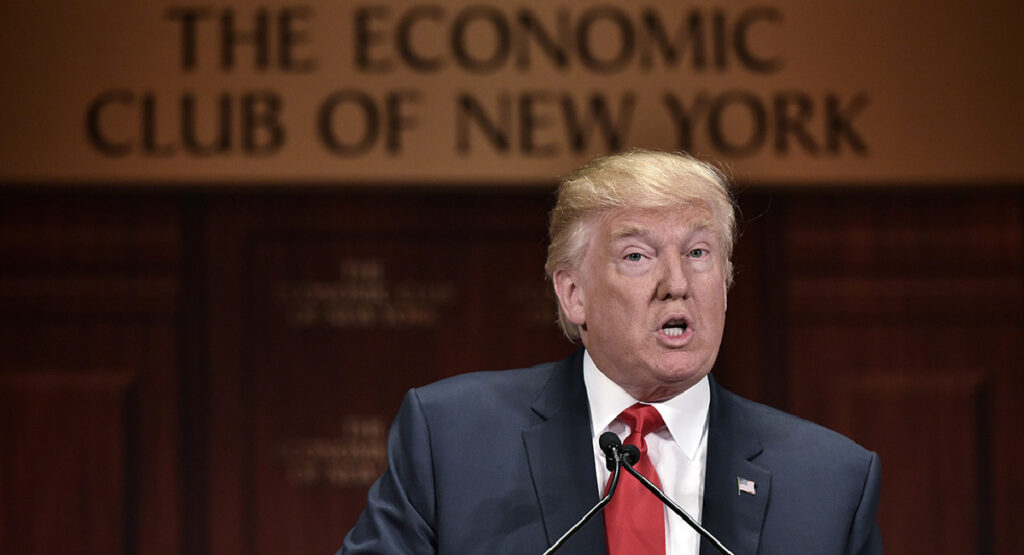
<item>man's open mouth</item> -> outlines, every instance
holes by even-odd
[[[666,336],[673,337],[680,336],[684,334],[688,328],[688,323],[684,320],[675,319],[667,321],[662,327],[661,330]]]

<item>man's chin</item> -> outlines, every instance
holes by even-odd
[[[690,368],[681,369],[673,368],[655,372],[656,380],[648,385],[640,392],[643,398],[634,394],[638,400],[646,402],[657,402],[670,399],[682,393],[700,381],[708,373]]]
[[[690,349],[667,349],[660,352],[651,363],[652,373],[668,381],[673,382],[687,379],[698,374],[702,376],[707,372],[703,369],[707,366],[706,357],[702,357]]]

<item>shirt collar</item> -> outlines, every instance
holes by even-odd
[[[668,400],[651,404],[659,411],[673,440],[680,448],[688,459],[692,460],[696,454],[700,441],[706,430],[710,399],[710,389],[708,377],[704,376],[699,382],[682,393]],[[621,412],[638,401],[598,369],[588,352],[584,350],[583,375],[589,401],[593,435],[595,438],[608,429]]]

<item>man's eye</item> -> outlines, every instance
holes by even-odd
[[[626,259],[632,262],[638,262],[642,260],[643,256],[639,253],[630,253],[626,255]]]
[[[703,257],[707,255],[707,250],[702,248],[693,249],[689,252],[689,256],[695,258],[699,258]]]

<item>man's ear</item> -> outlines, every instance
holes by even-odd
[[[554,289],[563,312],[571,323],[581,326],[585,324],[584,294],[575,272],[565,269],[561,269],[554,272],[552,278]]]
[[[728,302],[729,286],[727,282],[723,280],[723,286],[724,292],[723,290],[724,300],[724,308],[727,312]]]

